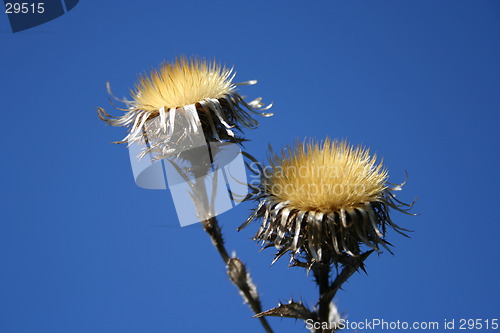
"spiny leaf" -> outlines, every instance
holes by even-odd
[[[254,318],[257,318],[265,316],[270,316],[291,318],[302,319],[302,320],[313,319],[314,317],[313,313],[301,303],[293,302],[295,301],[291,301],[287,304],[282,304],[280,303],[278,307],[265,311],[254,316]]]

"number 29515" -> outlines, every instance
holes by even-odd
[[[20,2],[8,3],[9,2],[5,3],[5,13],[8,14],[29,14],[27,13],[36,14],[40,14],[44,13],[45,9],[44,7],[44,3],[18,3]]]

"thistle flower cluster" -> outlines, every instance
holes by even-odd
[[[254,238],[266,248],[275,246],[278,250],[272,263],[289,253],[291,265],[304,267],[313,272],[320,291],[319,301],[312,311],[301,302],[291,301],[263,313],[257,290],[244,264],[237,258],[228,256],[220,228],[215,217],[206,218],[202,223],[226,265],[229,277],[261,322],[266,332],[272,332],[265,316],[287,317],[317,322],[325,322],[338,315],[332,299],[345,281],[358,269],[364,269],[363,262],[373,251],[381,253],[381,247],[391,252],[386,236],[387,230],[392,229],[405,236],[408,230],[398,226],[391,218],[391,209],[408,214],[413,204],[406,204],[396,199],[395,192],[401,190],[403,184],[388,183],[388,171],[367,148],[327,138],[323,141],[299,142],[283,150],[281,154],[270,153],[269,167],[263,168],[250,154],[244,153],[257,167],[254,171],[259,181],[249,184],[249,193],[246,199],[257,202],[255,209],[238,231],[255,221],[261,224]],[[98,107],[99,118],[110,125],[125,127],[128,132],[124,139],[115,143],[141,144],[143,150],[139,157],[150,154],[152,160],[181,156],[174,152],[185,151],[183,158],[189,161],[198,161],[196,147],[209,146],[213,155],[222,145],[211,146],[211,142],[232,144],[244,141],[241,135],[244,128],[254,128],[259,124],[253,115],[272,116],[265,112],[272,105],[264,106],[260,97],[247,103],[237,91],[238,85],[253,85],[256,81],[233,83],[234,71],[207,60],[178,58],[172,63],[164,63],[160,68],[140,77],[131,93],[131,100],[118,99],[126,108],[116,108],[126,113],[114,117]],[[209,158],[204,165],[192,165],[185,171],[198,180],[197,169],[209,170],[215,160]],[[343,267],[334,280],[330,281],[331,264]],[[201,202],[209,202],[206,195]],[[196,144],[192,140],[202,140]]]

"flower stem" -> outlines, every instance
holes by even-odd
[[[349,262],[344,264],[343,270],[339,273],[335,279],[321,295],[318,304],[326,303],[330,304],[337,292],[346,281],[357,271],[361,268],[363,269],[364,262],[373,251],[373,249],[362,254],[357,257],[351,257]]]
[[[210,158],[210,162],[200,163],[199,152],[195,150],[190,150],[182,153],[182,158],[187,161],[190,161],[192,167],[188,176],[183,170],[179,171],[184,173],[184,177],[192,179],[189,183],[192,191],[195,207],[204,229],[208,234],[226,266],[228,275],[230,279],[237,287],[245,302],[248,303],[254,313],[258,314],[262,312],[262,308],[257,290],[250,277],[244,264],[237,257],[230,257],[226,249],[221,229],[215,216],[213,204],[213,198],[209,198],[205,181],[206,175],[210,172],[214,171],[217,176],[217,170],[212,170],[213,164],[213,152],[209,142],[207,142],[207,148]],[[266,318],[258,318],[267,333],[274,333],[268,323]],[[212,195],[216,190],[216,185],[212,189]],[[216,182],[216,178],[210,180]]]
[[[343,265],[341,272],[337,274],[335,279],[331,284],[329,281],[329,277],[331,269],[331,265],[328,263],[323,261],[317,262],[312,266],[312,270],[319,288],[319,294],[320,296],[317,304],[318,308],[318,320],[321,324],[330,322],[330,305],[337,292],[346,281],[357,271],[361,268],[363,269],[364,262],[366,259],[373,251],[368,251],[356,257],[347,257]],[[315,332],[320,333],[333,333],[335,329],[324,329],[320,328]],[[332,325],[325,325],[329,327]]]
[[[329,264],[322,261],[314,265],[312,269],[317,283],[319,288],[319,299],[318,303],[319,307],[318,312],[318,321],[321,323],[328,323],[330,314],[330,305],[331,299],[321,297],[326,294],[328,290],[330,285],[329,280],[330,272],[331,268]],[[320,328],[317,332],[322,333],[333,332],[333,330],[324,330]]]
[[[216,218],[213,217],[202,221],[202,224],[205,230],[209,235],[213,244],[219,253],[223,261],[226,265],[228,269],[228,274],[231,280],[239,289],[244,299],[249,305],[254,313],[258,314],[262,312],[262,306],[255,287],[252,282],[246,270],[246,268],[241,261],[237,257],[232,258],[229,256],[224,244],[221,229]],[[268,333],[274,333],[270,326],[265,317],[260,317],[259,319],[264,329]],[[239,270],[245,274],[235,274],[232,268],[235,260],[238,264],[240,266],[234,269]]]

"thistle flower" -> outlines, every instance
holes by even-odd
[[[222,234],[216,216],[230,207],[226,168],[239,169],[241,158],[237,159],[240,148],[233,144],[244,140],[235,135],[232,129],[253,128],[259,124],[251,115],[271,116],[273,114],[261,112],[272,107],[262,105],[260,97],[248,103],[235,91],[238,85],[254,85],[256,80],[237,84],[232,82],[234,75],[233,70],[199,59],[178,58],[172,63],[165,63],[158,69],[141,77],[131,92],[132,100],[114,98],[125,104],[125,114],[121,116],[111,116],[103,108],[98,108],[99,118],[110,125],[126,127],[129,133],[123,140],[115,143],[128,143],[131,155],[132,167],[137,185],[147,188],[165,188],[165,175],[172,190],[172,196],[176,205],[180,202],[181,208],[177,212],[182,225],[192,224],[189,207],[196,211],[195,221],[199,219],[227,267],[230,280],[237,286],[244,300],[256,314],[262,312],[262,308],[259,296],[246,267],[234,254],[230,257],[224,243]],[[258,318],[266,332],[273,332],[265,318]],[[152,164],[145,159],[141,160],[147,154]],[[224,182],[218,182],[219,177],[224,178]],[[167,159],[160,163],[157,159]],[[112,95],[108,83],[108,92]],[[140,155],[135,154],[140,149]],[[189,206],[190,198],[193,204]]]
[[[295,264],[300,264],[296,257],[301,254],[307,258],[309,265],[328,257],[335,263],[347,257],[358,257],[361,253],[361,243],[380,253],[380,246],[387,248],[391,244],[384,239],[387,225],[406,236],[402,231],[409,231],[398,226],[390,219],[390,208],[406,213],[412,206],[398,201],[392,192],[400,190],[403,184],[392,184],[387,182],[388,172],[377,160],[376,156],[370,156],[369,150],[360,146],[354,147],[343,141],[332,141],[328,138],[322,143],[304,143],[285,149],[280,156],[271,152],[269,168],[264,169],[259,165],[260,183],[256,185],[250,185],[251,193],[248,198],[259,202],[256,209],[240,228],[241,229],[254,220],[261,220],[261,226],[254,239],[262,241],[265,247],[276,246],[279,250],[273,262],[289,251]]]
[[[233,83],[234,74],[233,70],[219,65],[214,61],[210,63],[201,59],[187,59],[182,57],[177,59],[172,63],[165,63],[158,69],[153,70],[150,74],[141,76],[131,93],[132,100],[117,100],[125,104],[126,109],[116,108],[127,113],[117,117],[109,115],[103,108],[97,108],[100,119],[113,126],[120,126],[128,128],[128,134],[123,140],[114,143],[132,143],[144,140],[148,146],[142,154],[154,153],[155,159],[164,158],[172,151],[169,147],[180,143],[171,141],[177,117],[183,117],[182,123],[186,125],[184,138],[202,131],[208,141],[221,141],[240,142],[232,129],[253,128],[259,124],[250,114],[258,114],[264,116],[269,116],[273,114],[261,112],[269,109],[272,105],[264,106],[259,98],[247,103],[236,91],[238,85],[253,85],[257,81],[250,81],[242,83]],[[108,84],[108,91],[112,94]]]

